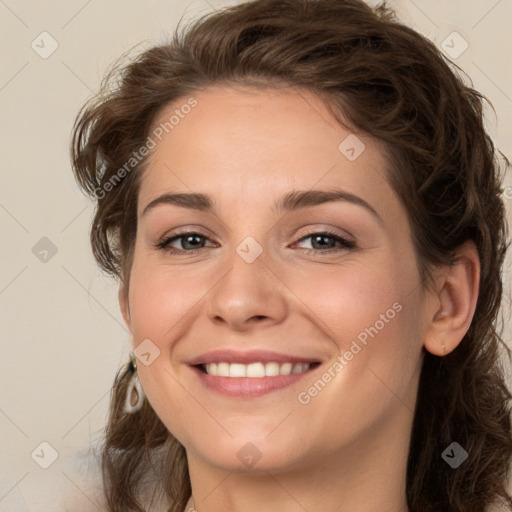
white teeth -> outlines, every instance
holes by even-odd
[[[302,365],[300,362],[299,364],[294,364],[291,373],[293,374],[300,373],[304,370],[302,370]]]
[[[230,364],[229,371],[229,376],[232,377],[246,377],[246,372],[247,368],[246,365],[233,363],[234,364]]]
[[[293,364],[291,363],[282,363],[280,367],[280,374],[283,375],[287,375],[291,374],[293,366]]]
[[[219,363],[211,363],[204,365],[207,373],[211,375],[225,377],[246,377],[261,378],[267,376],[287,375],[305,372],[309,369],[310,363],[281,363],[273,362],[263,363],[261,362],[251,363],[247,365],[238,363],[233,363],[221,362]]]
[[[249,377],[264,377],[265,375],[265,366],[263,363],[259,362],[257,363],[252,363],[248,365],[247,366],[246,376]]]
[[[267,362],[265,366],[265,375],[268,376],[275,376],[279,375],[280,366],[278,363],[274,362]]]
[[[217,375],[222,376],[229,376],[229,363],[221,362],[222,363],[217,363]],[[210,373],[208,369],[209,364],[208,366],[207,364],[206,367],[207,373]]]

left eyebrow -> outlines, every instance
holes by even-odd
[[[368,211],[383,225],[384,221],[375,209],[366,201],[362,198],[356,195],[341,189],[331,189],[329,190],[319,190],[293,191],[286,194],[276,203],[274,210],[278,213],[282,211],[292,211],[308,207],[336,201],[345,201],[363,207]]]
[[[382,225],[384,223],[383,219],[373,207],[361,197],[341,189],[331,189],[329,190],[296,190],[287,193],[274,204],[273,211],[277,214],[283,212],[293,211],[330,202],[339,201],[345,201],[362,207],[369,211]],[[213,212],[214,210],[212,198],[206,194],[196,193],[176,193],[174,194],[166,193],[151,201],[143,210],[142,217],[149,211],[160,205],[164,204],[207,212]]]

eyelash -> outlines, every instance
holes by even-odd
[[[339,248],[330,248],[325,250],[317,249],[300,248],[308,253],[330,253],[337,252],[348,249],[353,249],[356,245],[355,243],[345,238],[334,232],[328,231],[314,231],[300,238],[296,243],[304,241],[304,240],[317,235],[327,236],[334,239],[335,242],[339,242],[343,247]],[[190,236],[198,236],[205,239],[209,238],[195,231],[189,231],[187,232],[181,232],[166,238],[156,244],[156,248],[171,254],[195,254],[206,247],[189,250],[183,249],[169,248],[168,245],[173,241]]]

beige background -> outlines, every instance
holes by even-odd
[[[3,51],[0,69],[1,157],[0,219],[2,242],[0,281],[1,330],[0,409],[0,512],[51,511],[93,512],[101,509],[93,503],[98,492],[99,473],[88,454],[105,422],[111,383],[117,368],[126,361],[130,348],[129,337],[118,310],[116,285],[98,273],[87,241],[92,208],[73,181],[68,158],[68,143],[72,123],[80,106],[94,92],[107,65],[118,55],[138,43],[150,44],[163,41],[181,16],[192,17],[229,3],[211,0],[134,1],[80,0],[24,1],[0,0],[0,43]],[[488,126],[498,147],[512,160],[512,69],[510,55],[512,44],[512,0],[395,0],[391,2],[403,20],[440,45],[455,29],[463,39],[455,35],[452,51],[460,51],[467,41],[469,48],[455,60],[470,76],[475,86],[493,101],[498,116],[489,111]],[[40,261],[43,236],[52,241],[57,253],[48,253],[46,262]],[[36,464],[50,461],[51,448],[39,444],[47,441],[59,456],[47,470]],[[512,208],[512,177],[508,174],[506,198],[510,215]],[[58,42],[58,49],[45,60],[39,55]],[[506,315],[510,313],[510,299],[506,299]],[[509,327],[506,334],[509,345],[511,337]],[[30,46],[39,44],[38,53]],[[510,283],[510,269],[505,279]]]

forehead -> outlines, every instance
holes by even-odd
[[[220,86],[214,86],[180,99],[162,110],[155,120],[152,131],[156,146],[151,153],[141,181],[139,211],[156,195],[175,190],[182,192],[200,192],[215,196],[219,200],[232,201],[234,196],[249,199],[260,208],[276,194],[292,189],[340,187],[377,203],[394,198],[386,177],[386,158],[382,146],[370,137],[352,132],[351,128],[340,126],[322,100],[310,91],[292,88],[285,89]]]

